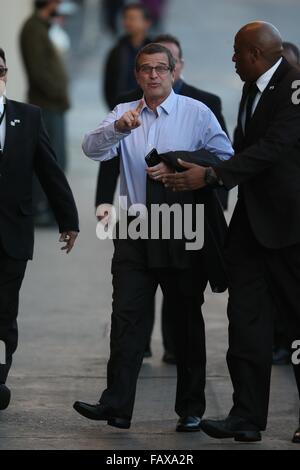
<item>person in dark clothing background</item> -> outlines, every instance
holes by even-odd
[[[300,66],[300,52],[298,47],[294,44],[293,43],[284,41],[283,44],[283,57],[293,66],[299,68]]]
[[[152,23],[153,25],[153,29],[157,31],[157,32],[162,30],[162,25],[168,0],[141,0],[141,2],[148,10],[151,16]]]
[[[113,109],[119,96],[137,87],[136,79],[133,72],[135,59],[138,51],[151,41],[147,36],[151,23],[148,11],[140,4],[133,3],[125,6],[122,13],[122,17],[123,27],[125,31],[125,35],[120,38],[116,46],[109,52],[106,63],[104,73],[104,96],[109,110]]]
[[[34,0],[35,12],[27,19],[22,27],[20,35],[20,49],[28,80],[28,102],[41,108],[46,129],[55,152],[60,166],[65,173],[67,165],[67,160],[65,136],[65,114],[70,106],[70,101],[68,89],[69,81],[67,71],[59,52],[56,48],[49,36],[49,29],[51,25],[51,19],[58,14],[59,0]],[[35,177],[33,185],[35,221],[36,225],[45,226],[55,226],[55,219],[48,201],[38,181]]]
[[[118,32],[118,19],[120,11],[123,7],[125,2],[124,0],[100,0],[100,8],[104,10],[104,17],[105,23],[110,32],[114,34],[115,36]]]
[[[223,130],[228,134],[224,117],[222,113],[222,106],[220,98],[216,95],[194,87],[186,83],[182,78],[182,73],[184,66],[184,61],[182,48],[178,39],[170,34],[163,34],[156,37],[153,41],[161,44],[169,49],[173,56],[176,62],[175,71],[175,79],[173,87],[175,93],[195,99],[202,102],[212,110],[219,122]],[[96,192],[96,208],[102,204],[113,204],[114,195],[120,170],[120,160],[118,156],[111,160],[105,161],[100,163]],[[163,358],[163,362],[170,364],[175,364],[174,343],[171,326],[172,322],[172,312],[164,299],[162,310],[162,334],[164,349]],[[115,104],[128,102],[140,99],[143,93],[140,89],[135,87],[131,92],[119,96]],[[228,202],[228,192],[224,189],[219,189],[218,195],[224,208],[227,208]],[[154,304],[153,307],[153,320],[148,343],[145,352],[145,357],[151,357],[151,337],[154,321]]]

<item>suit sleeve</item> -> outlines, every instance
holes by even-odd
[[[250,146],[241,152],[233,156],[230,160],[219,163],[214,169],[223,182],[226,188],[230,189],[252,178],[275,165],[280,165],[281,158],[287,158],[289,148],[292,151],[300,136],[300,105],[293,104],[289,92],[287,96],[281,101],[280,106],[274,116],[264,137],[260,138],[255,144]]]
[[[59,227],[60,233],[67,231],[79,231],[79,225],[77,209],[71,189],[65,176],[58,164],[42,121],[41,114],[39,115],[39,128],[38,139],[34,163],[34,169],[52,208]]]

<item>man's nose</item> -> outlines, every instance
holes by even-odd
[[[158,75],[156,69],[153,67],[151,70],[150,77],[152,78],[156,78]]]
[[[232,61],[235,62],[236,62],[236,54],[234,53],[232,57]]]

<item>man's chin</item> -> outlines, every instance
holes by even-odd
[[[162,91],[159,89],[148,88],[146,92],[147,97],[149,97],[151,99],[157,99],[162,97],[163,95]]]
[[[239,76],[242,81],[246,81],[245,77],[243,75],[240,71],[236,70],[236,74]]]

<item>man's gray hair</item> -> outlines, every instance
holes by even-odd
[[[142,54],[143,55],[151,55],[159,53],[164,53],[168,58],[169,66],[171,71],[174,71],[176,65],[176,61],[171,53],[167,48],[160,44],[154,43],[150,43],[141,49],[138,53],[136,57],[135,66],[136,71],[139,71],[139,60]]]

